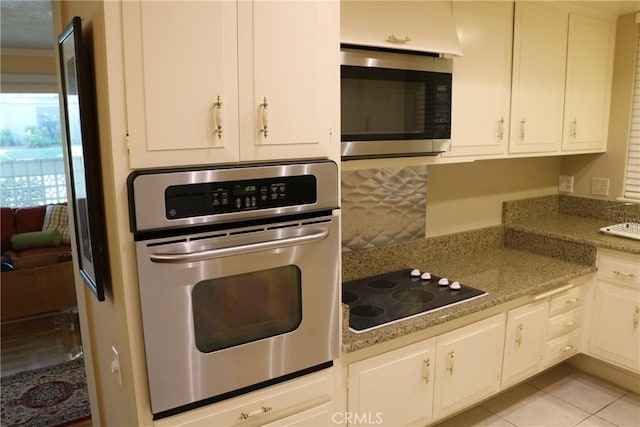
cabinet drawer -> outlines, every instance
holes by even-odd
[[[552,339],[572,332],[580,327],[582,322],[582,309],[578,308],[550,318],[547,333],[547,339]]]
[[[219,425],[230,426],[242,423],[243,426],[253,426],[275,421],[294,414],[331,401],[333,387],[332,376],[333,370],[326,372],[320,372],[239,397],[163,419],[154,423],[155,427],[183,426],[193,427],[207,425]]]
[[[578,353],[579,349],[579,331],[575,331],[567,335],[564,335],[558,338],[548,341],[546,347],[544,361],[545,359],[545,366],[550,366],[566,359]]]
[[[550,300],[550,305],[549,316],[551,317],[556,315],[576,308],[582,305],[582,287],[577,287],[568,290],[559,294],[553,296]]]
[[[640,257],[631,255],[625,256],[627,254],[617,254],[615,257],[606,253],[599,253],[597,264],[598,269],[597,276],[599,280],[603,280],[637,289],[640,288]]]

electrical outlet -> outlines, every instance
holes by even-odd
[[[558,187],[560,192],[571,193],[573,192],[574,186],[574,177],[572,176],[559,176],[559,182]]]
[[[119,356],[117,349],[113,345],[111,348],[112,355],[111,353],[111,360],[110,369],[116,380],[119,385],[122,386],[122,379],[120,367]]]
[[[593,177],[592,180],[592,189],[591,191],[592,195],[596,195],[609,196],[609,179],[605,178]]]

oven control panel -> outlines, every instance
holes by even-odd
[[[292,176],[216,182],[196,183],[170,186],[166,188],[164,193],[166,218],[170,220],[200,216],[232,213],[315,203],[317,199],[317,188],[316,177],[312,175]]]

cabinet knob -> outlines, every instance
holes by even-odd
[[[260,104],[261,114],[261,124],[260,133],[262,133],[265,139],[267,138],[268,134],[268,104],[266,96],[263,98],[263,102]]]

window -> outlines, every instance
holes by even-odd
[[[626,176],[625,181],[624,198],[631,199],[640,200],[640,37],[639,35],[638,46],[638,50],[636,58],[636,68],[631,121],[629,148],[627,160]]]
[[[60,126],[60,113],[57,94],[45,93],[40,94],[28,93],[0,93],[0,207],[21,207],[63,202],[67,200],[62,140]]]

